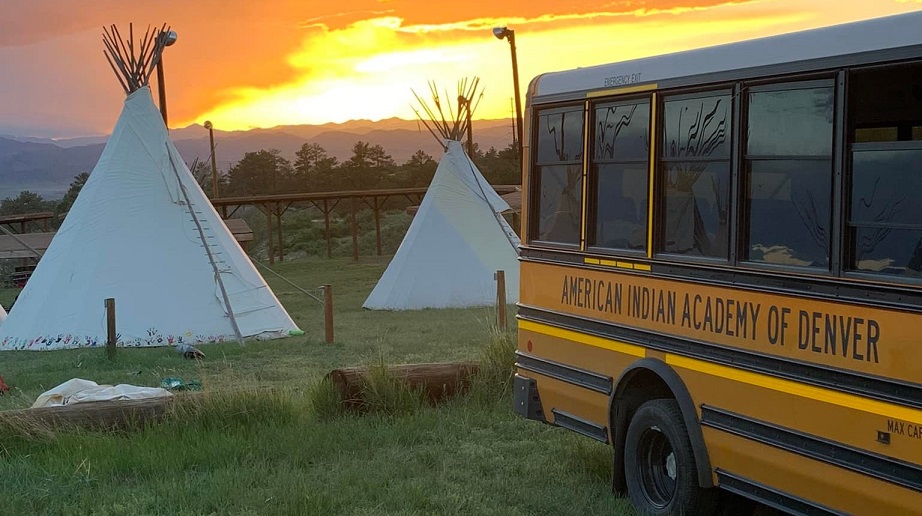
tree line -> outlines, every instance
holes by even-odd
[[[294,162],[284,158],[278,150],[272,149],[246,153],[243,158],[219,175],[218,193],[222,197],[273,194],[422,187],[428,186],[439,164],[434,157],[420,149],[403,164],[397,164],[381,145],[358,140],[353,147],[351,157],[341,162],[316,143],[305,143],[296,153]],[[88,171],[75,176],[63,198],[59,200],[47,200],[35,192],[23,191],[18,196],[0,200],[0,216],[50,211],[62,216],[69,210],[89,176]],[[503,150],[492,148],[483,152],[475,143],[471,157],[487,181],[493,184],[519,184],[521,180],[518,164],[517,148],[511,144]],[[213,196],[212,165],[207,161],[190,164],[194,176],[207,195]]]
[[[318,192],[423,187],[428,186],[439,163],[426,152],[419,150],[403,164],[397,164],[381,145],[359,141],[354,144],[351,157],[341,162],[316,143],[305,143],[296,153],[294,163],[282,157],[280,151],[273,149],[247,153],[225,173],[219,175],[219,193],[220,197],[269,194]],[[516,148],[512,145],[502,150],[491,148],[484,153],[475,143],[472,159],[490,184],[517,184],[521,182]],[[193,173],[207,195],[212,195],[212,174],[209,162],[199,162],[194,168]]]

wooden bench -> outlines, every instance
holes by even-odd
[[[236,218],[224,219],[225,225],[239,243],[245,252],[247,252],[248,242],[254,240],[254,235],[252,230],[244,219]]]

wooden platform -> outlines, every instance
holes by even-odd
[[[19,242],[14,238],[5,234],[0,234],[0,259],[11,259],[34,258],[34,253]],[[53,232],[43,232],[41,233],[33,233],[17,234],[16,237],[29,246],[42,254],[48,248],[55,233]]]
[[[244,219],[236,218],[232,218],[230,219],[225,219],[224,222],[228,229],[233,235],[235,239],[239,242],[245,251],[247,250],[248,242],[254,240],[254,234],[252,230]]]

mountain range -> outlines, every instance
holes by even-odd
[[[399,164],[404,163],[418,150],[423,150],[438,160],[442,153],[440,145],[421,122],[393,118],[379,121],[356,120],[338,124],[280,126],[268,129],[254,129],[246,131],[226,131],[214,130],[216,163],[220,171],[227,171],[247,153],[267,149],[278,149],[285,158],[294,161],[296,152],[304,143],[316,143],[341,162],[351,157],[353,147],[358,140],[381,146]],[[41,195],[46,199],[56,199],[62,197],[75,175],[93,170],[109,135],[91,136],[57,140],[42,138],[0,135],[0,199],[14,197],[25,189]],[[208,131],[199,124],[171,130],[170,136],[185,161],[190,165],[196,159],[207,162],[210,158]],[[474,140],[481,149],[503,149],[512,143],[512,123],[510,119],[474,120],[473,125]]]

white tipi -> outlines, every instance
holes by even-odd
[[[221,220],[170,141],[161,114],[155,106],[144,75],[122,84],[129,93],[118,121],[99,160],[64,221],[0,329],[0,350],[41,350],[105,345],[107,332],[104,299],[114,298],[119,346],[151,346],[231,340],[249,337],[269,338],[301,333]]]
[[[4,321],[5,321],[7,317],[7,313],[2,305],[0,305],[0,325],[2,325]]]
[[[405,237],[388,267],[363,305],[365,308],[394,310],[481,306],[494,304],[496,296],[494,274],[498,269],[505,272],[508,303],[518,300],[518,237],[500,214],[510,208],[484,178],[457,141],[447,141],[447,150],[440,161],[433,179]]]

